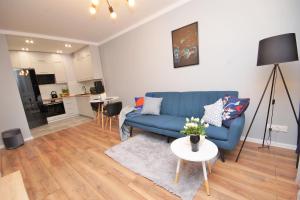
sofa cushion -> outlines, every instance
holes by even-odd
[[[137,112],[134,112],[126,116],[126,121],[139,124],[146,126],[153,127],[161,129],[165,129],[167,130],[180,132],[185,124],[186,123],[185,118],[168,115],[161,115],[157,116],[151,115],[142,115]],[[220,140],[224,140],[224,141],[228,139],[228,129],[224,127],[221,127],[209,126],[206,131],[208,137]]]
[[[210,124],[211,125],[218,126],[216,127],[221,127],[222,123],[222,122],[223,104],[222,99],[220,99],[213,104],[208,105],[204,106],[205,112],[203,117],[202,118],[203,121]]]
[[[152,93],[146,93],[145,97],[146,96],[151,97],[159,97],[163,98],[161,105],[161,110],[160,114],[170,115],[175,116],[179,116],[178,106],[180,103],[180,93],[178,92],[154,92]]]
[[[182,130],[185,123],[185,118],[168,115],[161,115],[157,116],[151,115],[137,115],[135,116],[131,116],[126,118],[126,120],[130,122],[137,123],[147,126],[155,127],[157,128],[175,131],[179,131],[178,132]]]
[[[207,137],[210,138],[221,140],[225,141],[229,139],[228,138],[229,129],[226,128],[222,126],[223,127],[209,126],[206,130]]]
[[[226,127],[230,127],[230,125],[233,119],[234,119],[241,116],[246,110],[248,108],[250,100],[249,98],[243,98],[245,99],[230,96],[227,96],[223,97],[224,108],[223,117],[222,115],[223,121],[223,125]]]
[[[141,110],[143,108],[144,102],[144,97],[135,97],[135,107],[137,110]]]
[[[225,96],[238,96],[238,92],[234,91],[198,91],[194,92],[152,92],[146,93],[146,96],[151,97],[159,97],[163,98],[161,106],[161,110],[160,114],[170,115],[180,117],[197,117],[201,118],[204,113],[204,106],[213,103],[219,99]]]
[[[144,103],[143,107],[141,111],[141,114],[160,115],[160,113],[161,103],[163,99],[161,98],[145,97],[144,99]]]

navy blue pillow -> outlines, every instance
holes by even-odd
[[[246,110],[248,108],[250,101],[250,99],[249,98],[245,98],[241,99],[233,96],[226,96],[222,98],[223,102],[223,107],[224,111],[222,117],[222,122],[225,127],[230,127],[231,124],[233,120],[234,119],[241,116]]]

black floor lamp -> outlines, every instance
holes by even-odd
[[[246,134],[239,152],[236,158],[236,162],[237,162],[244,146],[245,142],[247,138],[256,116],[261,104],[267,89],[272,78],[271,89],[268,106],[267,116],[265,124],[263,140],[262,147],[266,146],[265,145],[265,140],[266,136],[267,126],[269,119],[270,110],[271,108],[270,126],[269,131],[269,135],[272,130],[271,128],[273,115],[273,111],[275,102],[275,88],[277,77],[278,71],[281,78],[291,106],[293,111],[294,116],[299,128],[299,121],[296,114],[289,91],[287,86],[282,72],[280,68],[279,63],[283,63],[287,62],[296,61],[298,60],[298,54],[297,50],[296,37],[294,33],[288,33],[290,34],[285,34],[272,37],[261,40],[259,43],[257,66],[269,65],[273,64],[274,66],[271,73],[269,77],[258,105]],[[299,158],[299,153],[298,153],[296,166],[298,166]]]

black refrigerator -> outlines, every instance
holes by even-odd
[[[29,126],[29,128],[34,128],[48,123],[47,120],[46,113],[47,115],[47,107],[44,106],[43,103],[40,92],[36,76],[35,71],[34,69],[17,69],[19,70],[15,70],[15,74],[19,91],[23,105],[23,106]]]

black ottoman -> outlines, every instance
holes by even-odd
[[[9,130],[2,132],[2,136],[3,142],[5,146],[6,149],[14,149],[18,147],[23,145],[24,144],[24,140],[20,129],[12,129],[10,130]]]

